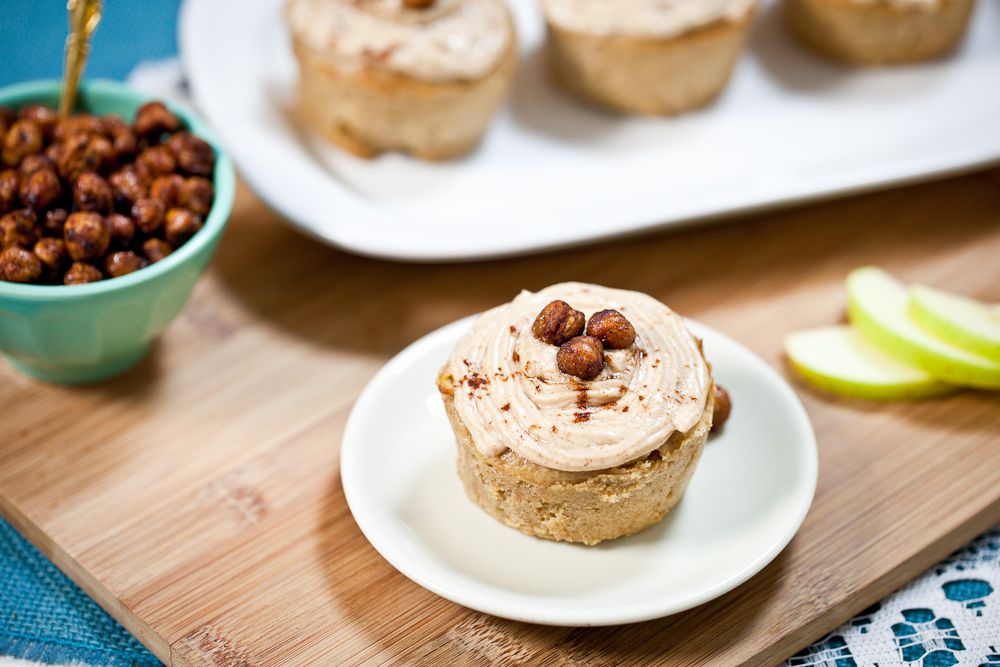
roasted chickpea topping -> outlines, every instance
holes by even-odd
[[[8,213],[0,218],[0,249],[5,249],[16,246],[28,249],[32,248],[41,235],[41,227],[37,223],[37,215],[30,209],[19,209]]]
[[[161,102],[153,101],[145,104],[138,109],[133,126],[134,132],[139,136],[147,138],[158,138],[161,134],[178,132],[182,126],[180,119],[166,108]]]
[[[587,335],[597,337],[606,349],[623,349],[632,345],[636,337],[634,328],[624,315],[615,310],[608,309],[594,313],[589,320],[586,331]]]
[[[178,248],[193,236],[203,226],[200,218],[189,210],[182,208],[173,208],[166,212],[164,223],[164,234],[167,241],[174,249]]]
[[[42,264],[38,257],[31,251],[19,246],[12,246],[5,249],[0,255],[0,279],[10,282],[25,283],[35,282],[42,274]]]
[[[62,183],[55,171],[45,167],[23,177],[19,189],[19,198],[24,206],[36,211],[44,211],[59,201],[63,193]]]
[[[165,213],[165,208],[160,200],[149,198],[143,198],[135,202],[131,208],[131,216],[137,228],[144,234],[150,234],[156,232],[162,225]]]
[[[556,358],[558,367],[561,372],[578,377],[582,380],[592,380],[599,375],[605,364],[603,346],[597,338],[590,336],[577,336],[562,344],[557,352]]]
[[[85,211],[94,211],[104,214],[110,213],[116,201],[111,187],[107,181],[96,173],[92,172],[85,172],[77,178],[73,191],[73,202],[76,210]]]
[[[67,285],[82,284],[95,282],[105,279],[103,274],[97,267],[85,262],[77,261],[72,263],[63,278],[63,284]]]
[[[585,315],[580,311],[574,309],[564,301],[556,300],[546,305],[537,317],[532,325],[532,333],[540,341],[554,345],[560,345],[583,333],[586,320]]]
[[[158,262],[172,253],[172,249],[166,241],[154,237],[143,242],[141,247],[143,255],[152,263]]]
[[[731,410],[731,399],[727,391],[721,387],[715,384],[714,389],[714,398],[713,421],[711,431],[715,431],[722,428],[722,427],[729,417]]]
[[[409,8],[420,9],[425,9],[430,7],[434,4],[434,0],[403,0],[403,5]]]
[[[52,109],[34,103],[14,110],[0,106],[0,250],[17,249],[6,254],[1,279],[50,285],[94,282],[139,270],[169,255],[200,230],[213,205],[215,153],[209,144],[184,129],[183,122],[160,102],[151,102],[138,109],[133,125],[113,114],[99,116],[84,112],[63,119]]]
[[[64,232],[64,240],[70,257],[75,261],[83,261],[98,260],[103,257],[110,244],[110,233],[103,216],[96,212],[80,211],[70,215],[65,223]]]
[[[116,251],[106,256],[104,265],[105,273],[112,278],[122,276],[136,271],[147,266],[149,261],[130,250],[125,251]]]
[[[17,120],[9,128],[4,138],[1,155],[4,163],[10,166],[18,166],[25,156],[41,152],[44,144],[44,135],[40,127],[36,122],[29,120]]]

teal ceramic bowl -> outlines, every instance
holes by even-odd
[[[235,173],[232,163],[208,125],[188,108],[163,100],[166,105],[183,120],[189,129],[212,145],[217,156],[214,178],[215,200],[203,228],[175,252],[155,264],[127,275],[84,285],[28,285],[0,281],[0,352],[14,368],[39,379],[64,383],[87,383],[119,374],[138,362],[148,351],[153,341],[182,309],[215,250],[232,208],[235,191]],[[79,107],[94,114],[116,113],[131,123],[138,108],[152,97],[111,81],[91,81],[80,86]],[[0,88],[0,105],[16,109],[30,103],[42,103],[55,108],[59,99],[60,81],[37,81]]]

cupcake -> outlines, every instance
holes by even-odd
[[[291,0],[286,6],[286,16],[300,70],[300,105],[306,122],[329,140],[359,156],[372,157],[384,151],[400,150],[431,161],[456,157],[469,152],[478,144],[494,113],[507,94],[516,64],[516,41],[511,18],[503,0]]]
[[[724,89],[744,44],[755,8],[755,0],[570,0],[541,0],[547,23],[551,75],[556,83],[572,93],[603,106],[619,111],[663,115],[676,114],[708,104]]]
[[[975,0],[788,0],[786,15],[789,27],[802,41],[825,55],[855,64],[886,65],[919,61],[942,55],[953,49],[963,35]]]
[[[695,469],[713,422],[713,381],[699,342],[687,329],[682,318],[655,299],[639,293],[579,283],[563,283],[535,293],[524,291],[510,303],[480,314],[440,372],[436,382],[457,440],[458,472],[469,497],[496,519],[527,534],[549,539],[591,544],[635,533],[656,523],[680,500]]]

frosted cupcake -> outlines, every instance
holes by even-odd
[[[494,113],[507,94],[516,64],[516,41],[511,18],[503,0],[290,0],[285,11],[301,73],[300,92],[302,110],[308,122],[331,141],[360,156],[371,157],[383,151],[398,150],[431,160],[456,157],[472,150],[482,137]]]
[[[658,522],[682,497],[699,459],[713,421],[713,381],[698,340],[686,329],[683,319],[657,300],[639,293],[579,283],[563,283],[535,293],[523,292],[510,303],[483,313],[459,343],[436,380],[458,443],[458,472],[469,497],[498,520],[525,533],[549,539],[591,544],[634,533]]]
[[[675,114],[705,105],[717,97],[724,88],[744,45],[756,4],[755,0],[541,0],[547,21],[551,72],[555,82],[572,93],[610,109],[647,114]]]

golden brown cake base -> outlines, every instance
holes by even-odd
[[[373,157],[384,151],[399,150],[427,160],[449,159],[466,154],[478,144],[496,110],[506,96],[516,65],[517,57],[513,42],[497,67],[482,78],[470,81],[438,82],[425,81],[391,71],[369,67],[353,72],[344,72],[321,54],[293,39],[294,51],[299,62],[301,75],[300,94],[301,108],[308,123],[332,142],[361,157]]]
[[[458,471],[468,496],[496,519],[529,535],[592,545],[605,540],[633,534],[658,522],[681,498],[695,469],[711,427],[713,407],[711,396],[699,422],[686,434],[675,433],[664,445],[648,456],[620,467],[590,472],[566,472],[543,467],[526,460],[511,450],[495,458],[485,457],[476,449],[469,432],[454,408],[454,389],[451,376],[443,369],[436,381],[455,434],[458,451]]]
[[[786,17],[791,30],[805,43],[827,56],[855,64],[884,65],[919,61],[941,55],[953,49],[964,33],[975,0],[944,0],[929,7],[916,6],[898,7],[881,0],[863,4],[850,0],[789,0],[786,7]]]
[[[592,102],[619,111],[657,115],[673,115],[708,104],[724,89],[743,47],[751,23],[752,11],[737,22],[722,21],[667,39],[636,38],[623,36],[599,36],[567,30],[550,22],[548,27],[550,67],[554,81],[568,91]]]

